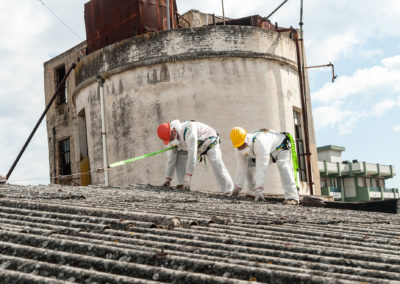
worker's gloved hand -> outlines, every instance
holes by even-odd
[[[235,185],[235,186],[232,192],[229,196],[229,197],[233,197],[238,196],[240,192],[242,189],[239,187]]]
[[[171,178],[165,178],[162,184],[162,186],[170,187],[171,185]]]
[[[185,176],[184,183],[184,189],[186,190],[190,190],[190,185],[192,174],[188,174],[188,172]]]
[[[258,187],[260,188],[256,188],[255,191],[255,201],[258,201],[260,198],[262,201],[266,201],[262,193],[263,189],[262,187]]]

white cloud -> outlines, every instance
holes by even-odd
[[[390,70],[400,70],[400,55],[395,56],[382,59],[382,63],[384,67]]]
[[[339,130],[340,134],[346,134],[351,133],[356,126],[358,121],[362,118],[367,116],[367,113],[365,111],[352,109],[351,106],[346,107],[343,103],[338,101],[331,105],[322,106],[314,108],[313,112],[313,116],[316,130],[320,130],[324,128],[333,128],[337,126]]]
[[[378,117],[382,116],[385,112],[397,106],[400,106],[400,100],[396,101],[394,100],[385,100],[376,104],[372,107],[371,114]]]
[[[399,55],[394,57],[386,58],[382,60],[382,65],[369,68],[360,69],[355,72],[353,76],[342,76],[337,79],[334,84],[327,83],[319,90],[312,94],[313,100],[318,102],[327,103],[348,97],[354,95],[379,94],[387,92],[396,92],[400,90],[400,68],[397,68],[397,62]]]
[[[344,76],[339,78],[334,84],[330,83],[325,84],[322,88],[311,95],[316,106],[313,112],[317,131],[327,127],[338,127],[341,134],[351,133],[362,118],[375,117],[381,117],[391,110],[400,106],[400,55],[386,58],[381,61],[381,65],[358,70],[351,76]]]
[[[394,125],[393,130],[396,132],[400,132],[400,124],[395,126]]]
[[[312,62],[326,62],[331,61],[333,62],[343,55],[349,55],[355,46],[362,43],[361,39],[357,37],[354,33],[350,31],[344,34],[331,35],[317,40],[320,42],[316,43],[315,41],[308,45],[311,50],[311,54]],[[310,46],[316,46],[319,48],[314,48]],[[306,53],[310,56],[310,51]]]
[[[8,28],[1,29],[1,35],[2,39],[0,45],[0,49],[17,49],[22,48],[26,50],[27,48],[32,47],[31,44],[34,40],[50,23],[50,22],[44,11],[40,10],[38,11],[34,9],[35,3],[31,1],[22,1],[19,3],[10,3],[6,1],[2,1],[0,4],[1,17],[0,18],[0,26]]]
[[[367,58],[365,59],[370,59],[374,57],[382,56],[383,54],[383,50],[381,49],[374,49],[370,50],[361,50],[360,54],[361,56]]]

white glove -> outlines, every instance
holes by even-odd
[[[235,185],[235,186],[232,192],[229,196],[229,197],[233,197],[238,196],[240,192],[242,189],[239,187]]]
[[[260,188],[256,188],[255,191],[255,201],[258,201],[260,199],[264,201],[266,201],[262,193],[263,189],[264,188],[258,187]]]
[[[170,187],[171,183],[171,178],[168,178],[166,177],[163,182],[162,185],[163,186]]]
[[[184,187],[182,187],[186,190],[190,190],[190,185],[192,174],[188,174],[188,172],[185,176],[184,181]]]

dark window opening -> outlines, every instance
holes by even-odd
[[[307,181],[306,168],[305,154],[304,147],[304,142],[303,138],[301,120],[301,116],[299,112],[294,111],[293,113],[294,117],[295,137],[296,144],[296,148],[298,159],[299,172],[300,180],[303,181]]]
[[[71,173],[71,168],[70,149],[70,142],[69,138],[59,142],[59,159],[60,171],[60,175],[70,175]]]
[[[58,94],[58,98],[57,103],[59,104],[63,104],[67,103],[67,93],[66,86],[65,82],[64,82],[60,89]],[[65,66],[59,67],[61,68],[56,69],[56,89],[59,87],[63,79],[66,74]]]
[[[328,179],[326,178],[321,177],[321,187],[328,187]]]

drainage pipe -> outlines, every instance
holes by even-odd
[[[50,100],[38,121],[35,126],[24,145],[23,146],[16,159],[8,172],[6,176],[7,181],[8,180],[13,171],[23,154],[25,150],[29,144],[33,136],[37,130],[41,123],[51,106],[54,101],[59,94],[61,88],[65,88],[64,84],[67,78],[72,70],[75,69],[76,65],[77,64],[73,63],[67,72],[57,88],[53,96]]]
[[[222,0],[222,6],[223,20],[223,25],[226,25],[225,17],[224,6],[224,1]]]
[[[56,128],[54,127],[52,128],[53,136],[53,182],[55,185],[56,181],[57,170],[56,159]]]
[[[301,62],[302,57],[301,56],[299,41],[299,36],[297,30],[291,27],[292,28],[280,29],[276,30],[279,32],[291,32],[294,34],[294,38],[296,45],[296,50],[297,64],[299,80],[301,99],[302,111],[302,115],[303,119],[305,140],[306,150],[305,157],[306,155],[306,163],[307,169],[306,169],[308,176],[308,182],[310,190],[310,194],[313,195],[314,193],[314,184],[312,175],[311,158],[310,144],[309,131],[307,104],[305,92],[305,85],[303,74],[303,70]]]
[[[171,28],[171,21],[170,17],[171,18],[169,10],[169,1],[171,0],[167,0],[167,30],[170,30]]]
[[[104,79],[99,76],[98,75],[97,80],[99,87],[100,100],[101,118],[101,128],[103,151],[103,156],[104,176],[104,184],[105,186],[109,186],[109,179],[107,167],[108,165],[107,145],[106,132],[105,116],[104,95]]]

